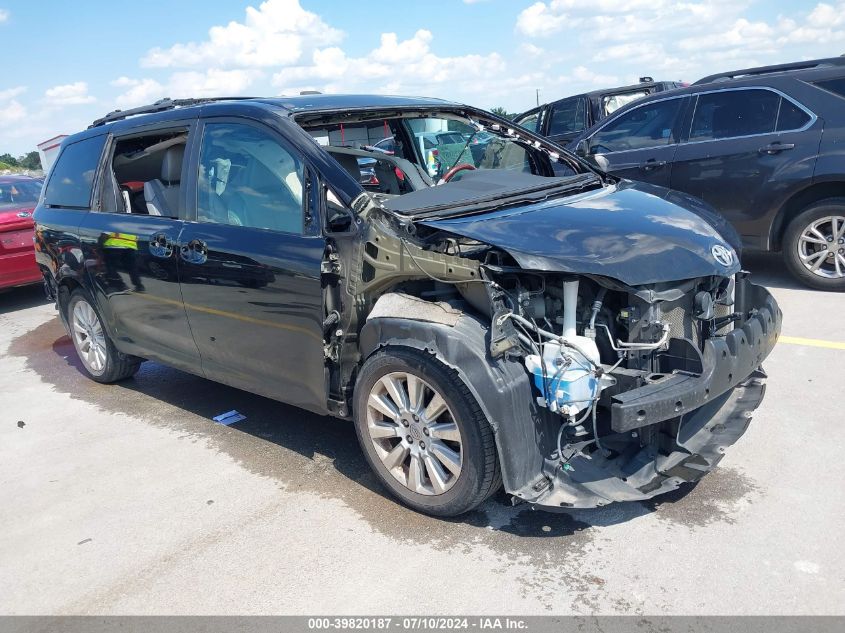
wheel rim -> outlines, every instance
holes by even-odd
[[[806,227],[799,237],[797,248],[799,258],[805,268],[815,275],[829,279],[838,279],[845,278],[845,216],[828,216],[817,220]]]
[[[394,372],[386,375],[376,382],[370,392],[367,403],[367,428],[374,448],[383,465],[397,481],[410,490],[423,495],[440,495],[450,490],[460,476],[463,460],[462,437],[451,411],[440,393],[419,377],[409,373]]]
[[[80,358],[87,369],[98,376],[104,371],[106,362],[106,345],[104,333],[99,319],[93,308],[85,300],[80,300],[74,305],[72,325],[74,345]]]

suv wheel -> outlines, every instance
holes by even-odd
[[[454,516],[473,509],[498,489],[501,481],[493,431],[475,399],[457,373],[441,363],[429,354],[406,348],[388,348],[370,357],[364,364],[357,379],[354,398],[356,432],[368,462],[380,480],[401,502],[418,511],[437,516]]]
[[[123,354],[117,350],[103,327],[100,317],[86,293],[81,290],[76,290],[72,294],[67,306],[67,320],[70,326],[72,340],[85,372],[89,377],[98,382],[105,383],[115,382],[130,377],[136,373],[140,367],[141,359]]]
[[[784,235],[784,257],[787,265],[793,275],[808,286],[822,290],[845,291],[845,198],[830,198],[815,203],[809,206],[790,222]]]

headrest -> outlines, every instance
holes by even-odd
[[[179,182],[181,177],[182,165],[185,149],[185,145],[177,145],[166,149],[162,162],[161,177],[162,181],[170,184]]]

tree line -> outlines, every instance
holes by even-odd
[[[38,170],[42,169],[39,153],[36,150],[16,158],[8,153],[0,154],[0,170]]]

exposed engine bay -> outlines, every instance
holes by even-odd
[[[359,201],[369,231],[360,247],[361,263],[346,286],[358,307],[359,349],[391,343],[387,323],[419,323],[414,333],[436,355],[451,345],[476,345],[477,366],[444,354],[476,385],[484,383],[472,374],[518,368],[519,380],[504,374],[493,379],[520,383],[523,421],[508,419],[506,410],[496,408],[502,394],[477,394],[489,403],[488,415],[496,430],[506,489],[518,500],[554,507],[591,507],[617,500],[645,499],[701,477],[721,459],[723,450],[743,433],[763,393],[759,363],[779,331],[779,310],[767,303],[761,321],[748,319],[760,310],[747,310],[749,289],[742,273],[706,276],[690,280],[630,286],[607,276],[524,270],[506,250],[413,222],[367,198]],[[338,370],[335,389],[342,402],[342,387],[358,356],[338,340],[327,344],[327,354]],[[523,454],[510,438],[516,424],[530,425],[531,454]],[[761,348],[752,358],[729,358],[726,350],[741,339]],[[437,343],[431,329],[440,328],[456,341]],[[740,413],[728,401],[742,400]],[[713,365],[721,353],[724,370]],[[351,323],[339,331],[355,331],[356,323]]]
[[[671,192],[634,183],[602,183],[598,174],[568,171],[565,157],[539,152],[516,132],[498,129],[518,156],[513,168],[470,170],[457,180],[433,182],[396,196],[365,190],[351,204],[362,231],[330,248],[325,265],[327,370],[330,396],[337,413],[346,411],[360,361],[380,348],[396,346],[425,350],[459,373],[474,394],[494,430],[504,486],[514,499],[547,507],[594,507],[615,501],[645,499],[699,479],[719,462],[725,449],[741,436],[764,393],[760,364],[772,348],[780,329],[780,312],[770,294],[747,281],[734,253],[730,234],[691,199],[671,199]],[[643,192],[650,193],[648,209],[620,213],[618,200],[639,199]],[[479,166],[494,153],[495,141],[488,141]],[[411,174],[408,164],[392,156],[391,162]],[[419,169],[413,179],[427,179]]]

